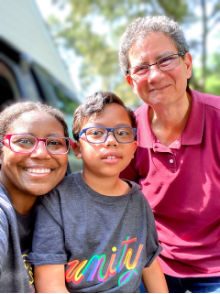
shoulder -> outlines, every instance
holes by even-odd
[[[10,220],[7,216],[4,210],[0,207],[0,280],[1,278],[2,266],[4,262],[4,260],[7,256],[8,255],[7,251],[8,253],[10,230]]]
[[[1,194],[0,192],[0,234],[1,241],[3,241],[5,237],[3,237],[9,234],[9,225],[15,222],[14,214],[14,210],[12,206],[9,201],[10,200],[5,199],[5,197],[3,197],[2,193]],[[1,187],[0,190],[1,193],[2,191],[1,192]]]
[[[77,171],[79,172],[74,172],[64,177],[62,181],[58,184],[56,188],[58,189],[62,189],[63,188],[75,186],[80,184],[81,185],[82,180],[81,171]]]
[[[135,199],[136,203],[138,200],[140,203],[146,205],[144,204],[148,205],[148,202],[146,198],[141,190],[141,186],[135,182],[133,181],[125,180],[124,178],[124,182],[125,181],[130,185],[131,189],[129,193],[133,199]]]
[[[62,193],[63,191],[67,192],[69,188],[70,189],[76,186],[81,174],[80,172],[75,172],[77,173],[72,173],[64,177],[60,183],[46,195],[49,195],[58,193]],[[43,197],[45,197],[44,195]]]
[[[9,197],[8,193],[4,186],[1,183],[0,185],[0,205],[1,213],[4,213],[8,218],[12,218],[12,215],[14,215],[14,209],[10,200]]]
[[[57,207],[57,205],[61,205],[61,203],[65,203],[68,204],[68,199],[73,197],[73,195],[77,193],[78,190],[80,190],[81,173],[79,172],[75,172],[77,173],[72,173],[64,177],[62,181],[52,190],[47,194],[42,196],[41,197],[41,203],[45,206],[53,207],[51,206]]]
[[[131,184],[129,185],[132,185],[130,192],[130,199],[132,206],[131,205],[133,213],[132,211],[133,214],[135,210],[139,219],[144,219],[148,222],[154,222],[154,219],[153,212],[146,197],[144,195],[142,191],[141,190],[141,186],[138,184],[132,181],[127,181],[127,180],[125,181]]]
[[[207,107],[215,108],[218,112],[220,109],[220,98],[219,96],[211,95],[213,94],[201,93],[190,89],[190,91],[189,91],[192,97],[192,99],[196,99],[206,107],[209,108]]]
[[[149,106],[145,103],[143,104],[138,108],[135,110],[135,116],[137,120],[140,116],[144,115],[145,117],[146,113],[148,113]]]
[[[17,227],[17,222],[16,217],[13,206],[12,205],[8,197],[9,197],[7,191],[1,183],[0,186],[0,234],[1,246],[6,246],[2,243],[6,244],[8,240],[8,236],[10,231]],[[1,247],[0,250],[2,249]],[[5,250],[4,253],[5,255]]]
[[[0,207],[0,229],[1,227],[0,231],[0,235],[4,232],[2,231],[6,231],[1,229],[4,227],[7,229],[8,227],[8,221],[7,214],[4,212],[6,211],[1,208],[3,207]]]

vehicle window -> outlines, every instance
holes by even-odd
[[[0,106],[0,110],[1,110],[6,106],[10,104],[19,100],[20,93],[18,88],[17,83],[13,74],[9,67],[2,61],[0,59],[0,89],[1,97]]]
[[[68,89],[61,84],[54,78],[45,70],[36,64],[32,64],[32,70],[38,86],[41,92],[40,92],[42,97],[46,103],[53,106],[58,108],[65,113],[72,113],[72,112],[78,105],[79,104],[73,94],[68,91]]]

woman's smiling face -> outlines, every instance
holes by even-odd
[[[180,57],[180,62],[178,66],[171,70],[165,71],[160,70],[157,65],[151,66],[150,71],[148,76],[142,79],[135,81],[128,75],[126,78],[128,83],[131,85],[137,95],[146,103],[152,106],[170,105],[183,98],[184,100],[186,97],[186,93],[187,79],[191,78],[192,66],[191,54],[187,53],[182,57]],[[129,60],[131,68],[139,65],[148,64],[153,64],[160,58],[179,53],[175,45],[167,35],[159,32],[153,32],[148,35],[139,39],[134,43],[129,52]]]
[[[6,146],[3,146],[1,155],[0,156],[1,169],[0,174],[0,181],[6,188],[12,198],[22,196],[20,197],[37,196],[42,195],[48,192],[52,189],[61,181],[65,174],[68,161],[68,154],[58,155],[53,155],[49,153],[45,147],[44,142],[39,142],[38,146],[32,153],[26,154],[15,153],[9,148],[6,140]],[[49,114],[39,111],[34,110],[21,114],[15,121],[14,120],[7,130],[6,134],[20,134],[25,133],[31,134],[39,138],[44,139],[50,136],[65,136],[62,124],[55,118]]]

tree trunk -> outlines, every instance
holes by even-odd
[[[208,29],[208,20],[206,8],[206,0],[201,0],[202,10],[202,20],[203,28],[202,45],[202,78],[201,85],[204,92],[205,92],[206,85],[207,71],[207,47]]]

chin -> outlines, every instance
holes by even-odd
[[[52,190],[54,188],[52,187],[48,188],[40,187],[39,189],[39,185],[40,185],[39,183],[38,187],[32,187],[32,189],[28,191],[30,191],[30,195],[31,194],[35,197],[40,196],[46,194]]]
[[[120,171],[110,171],[103,174],[105,177],[119,177]]]

